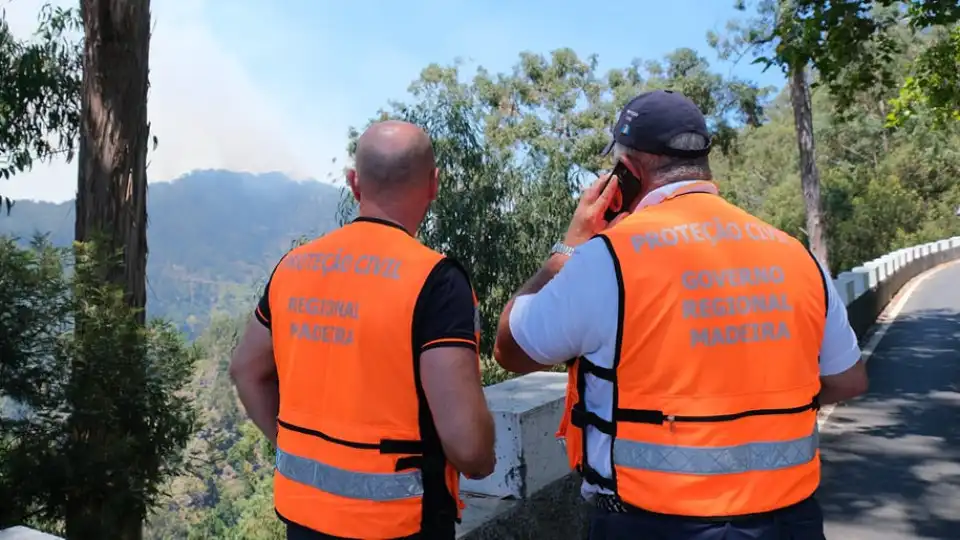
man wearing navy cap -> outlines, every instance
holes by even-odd
[[[520,289],[501,314],[495,350],[496,360],[509,372],[528,373],[566,362],[569,366],[566,410],[558,435],[564,439],[570,463],[583,477],[582,493],[598,507],[590,527],[591,539],[824,539],[822,514],[814,496],[820,477],[817,414],[819,407],[864,393],[868,382],[855,335],[828,271],[794,238],[720,198],[709,166],[710,134],[699,107],[679,93],[660,90],[637,95],[621,112],[605,154],[612,154],[616,167],[584,191],[564,239],[556,244],[539,272]]]

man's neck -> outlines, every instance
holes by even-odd
[[[373,202],[361,202],[358,209],[358,217],[371,218],[378,219],[394,223],[400,226],[412,236],[415,235],[419,227],[419,221],[408,217],[399,215],[400,213],[391,208],[385,208]]]
[[[710,180],[688,179],[685,180],[673,181],[665,183],[660,183],[641,197],[633,209],[634,212],[645,207],[657,204],[665,199],[670,197],[676,190],[695,183],[706,182],[713,182]],[[706,190],[705,191],[710,192],[713,190]]]

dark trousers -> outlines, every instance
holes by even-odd
[[[589,540],[825,540],[822,512],[817,501],[812,497],[786,509],[768,514],[737,520],[733,522],[706,522],[648,513],[614,513],[597,509],[591,521]]]

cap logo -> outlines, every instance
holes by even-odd
[[[629,125],[625,125],[621,127],[620,133],[623,135],[628,135],[630,130],[630,126]]]

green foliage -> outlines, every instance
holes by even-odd
[[[265,540],[285,538],[284,529],[274,514],[272,496],[272,471],[274,450],[253,424],[244,417],[228,376],[229,357],[249,316],[238,317],[216,317],[195,343],[204,353],[195,374],[193,399],[201,412],[200,427],[188,446],[188,465],[186,473],[169,481],[167,488],[169,494],[163,505],[165,510],[150,517],[145,537],[155,539],[190,538],[261,539]]]
[[[66,504],[68,515],[78,506],[83,530],[100,530],[104,523],[122,523],[134,515],[142,519],[158,500],[163,481],[182,467],[181,451],[194,429],[196,415],[188,397],[182,391],[190,381],[196,354],[185,345],[176,329],[163,321],[155,320],[145,327],[138,324],[132,310],[126,307],[123,290],[103,285],[101,278],[103,266],[116,264],[91,246],[77,244],[73,283],[74,296],[77,301],[73,312],[75,330],[68,349],[72,359],[67,398],[72,410],[67,422],[68,432],[67,447],[64,452],[70,464]],[[83,507],[97,500],[95,507],[114,515],[112,520],[100,515],[87,515]],[[123,489],[111,488],[122,477]]]
[[[21,249],[10,239],[0,237],[0,373],[0,501],[0,528],[21,523],[56,524],[58,512],[54,499],[62,490],[64,464],[57,454],[63,445],[64,423],[68,410],[65,397],[69,361],[62,336],[68,331],[71,306],[68,281],[63,272],[63,251],[53,248],[41,236],[33,240],[31,249]]]
[[[0,179],[6,179],[15,174],[29,169],[35,161],[46,161],[61,155],[70,161],[74,154],[74,144],[78,132],[80,113],[81,54],[80,41],[69,37],[70,32],[80,29],[78,10],[74,9],[54,8],[46,4],[41,11],[39,28],[32,39],[22,41],[14,38],[5,19],[0,16]],[[12,205],[11,200],[0,197],[0,203],[5,203],[8,214]]]
[[[927,48],[921,52],[914,62],[912,68],[913,74],[905,79],[899,91],[899,95],[892,100],[893,108],[887,119],[889,126],[900,127],[921,109],[929,109],[937,123],[941,124],[948,120],[960,121],[960,24],[949,30],[941,32]]]
[[[158,502],[164,482],[182,469],[182,449],[194,430],[195,411],[185,390],[192,376],[196,353],[170,324],[157,320],[141,327],[123,300],[123,291],[97,281],[95,269],[106,262],[90,245],[77,245],[71,262],[70,251],[54,248],[44,239],[36,239],[31,248],[21,248],[10,238],[0,238],[0,339],[3,348],[0,363],[0,394],[6,402],[0,418],[3,436],[0,448],[0,526],[28,522],[58,532],[66,514],[95,500],[105,511],[127,518],[143,515]],[[102,516],[87,516],[87,529],[118,537],[117,531],[102,531]]]
[[[571,49],[559,49],[545,56],[524,52],[510,74],[492,74],[480,67],[469,82],[464,82],[463,65],[428,66],[410,88],[410,103],[397,103],[377,114],[376,119],[399,118],[423,126],[432,138],[442,178],[440,192],[419,233],[424,243],[461,261],[469,270],[481,304],[482,353],[491,355],[495,326],[500,310],[514,290],[537,269],[552,244],[562,236],[582,182],[591,179],[606,165],[600,154],[620,106],[644,89],[673,88],[686,92],[706,113],[722,150],[734,153],[737,133],[731,122],[759,124],[763,116],[762,102],[769,90],[712,73],[706,60],[689,49],[680,49],[658,62],[635,62],[627,68],[597,74],[597,57],[579,58]],[[355,150],[357,130],[353,130],[348,150]]]
[[[827,93],[818,93],[813,101],[819,167],[822,171],[824,215],[828,223],[831,270],[836,274],[882,254],[908,245],[960,234],[960,220],[953,214],[960,202],[960,168],[960,125],[941,125],[932,114],[920,115],[902,128],[891,132],[884,127],[887,112],[881,103],[861,95],[849,108],[849,117],[841,119],[832,114],[835,103]],[[740,151],[736,157],[714,159],[714,169],[720,178],[722,191],[726,197],[797,237],[803,238],[804,213],[797,162],[792,113],[786,96],[781,96],[767,108],[770,121],[759,129],[746,129],[740,136]]]
[[[882,97],[887,89],[900,87],[900,94],[888,119],[888,125],[896,126],[922,105],[941,122],[960,115],[960,39],[955,25],[960,21],[960,5],[954,0],[849,0],[825,2],[821,0],[758,0],[749,3],[754,15],[744,21],[734,21],[728,28],[731,36],[724,40],[714,34],[709,38],[729,54],[738,51],[741,55],[751,48],[757,63],[789,69],[813,64],[819,80],[836,99],[834,114],[841,115],[863,92]],[[915,48],[921,43],[911,76],[905,79],[900,76],[899,57]],[[737,0],[735,6],[747,12],[748,2]]]
[[[240,437],[227,452],[227,460],[243,480],[235,489],[234,496],[221,499],[217,506],[205,513],[203,519],[188,531],[189,540],[205,540],[209,538],[220,538],[242,540],[281,540],[286,538],[285,529],[274,513],[272,483],[272,461],[273,449],[253,424],[247,421],[240,425]]]

